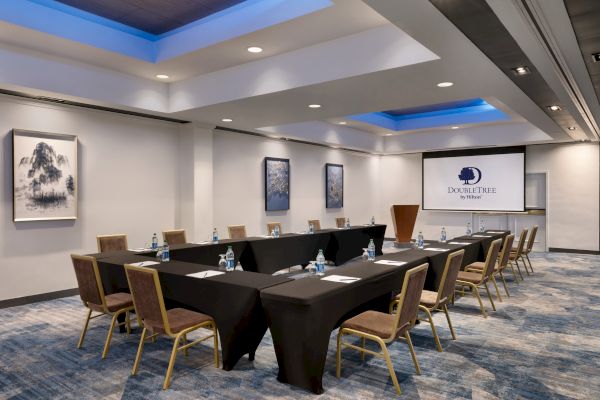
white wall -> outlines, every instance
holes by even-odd
[[[2,140],[1,164],[3,172],[0,176],[2,189],[0,223],[0,300],[77,287],[69,254],[96,252],[96,234],[128,233],[130,246],[140,246],[150,239],[152,233],[174,225],[177,200],[176,167],[178,126],[171,124],[95,111],[36,103],[0,96],[0,133]],[[79,215],[77,221],[12,222],[12,133],[13,128],[77,135],[79,140]]]
[[[373,213],[377,217],[379,191],[381,187],[380,180],[379,157],[278,140],[274,140],[233,133],[216,131],[214,138],[213,168],[214,174],[214,222],[221,236],[227,236],[227,225],[245,224],[249,235],[266,234],[266,223],[272,221],[280,221],[285,232],[307,230],[307,219],[320,219],[322,227],[335,226],[335,217],[344,216],[349,217],[352,223],[368,223]],[[290,158],[290,211],[264,212],[264,157]],[[344,209],[325,209],[325,163],[336,163],[344,165]],[[210,234],[210,226],[201,236],[204,240]]]

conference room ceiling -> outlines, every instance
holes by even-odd
[[[112,20],[148,33],[159,35],[178,28],[197,20],[204,18],[233,6],[244,2],[244,0],[126,0],[56,0],[59,2],[108,19]]]

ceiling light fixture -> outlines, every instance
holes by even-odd
[[[525,66],[520,66],[511,69],[514,75],[519,76],[527,75],[531,73],[529,67]]]
[[[453,86],[455,84],[452,82],[441,82],[436,85],[439,87],[440,87],[444,88]]]
[[[577,130],[576,129],[576,127],[574,126],[569,126],[567,129],[571,131]]]
[[[161,79],[169,79],[169,75],[163,74],[158,74],[157,73],[156,78]]]
[[[322,108],[321,107],[321,105],[319,104],[309,104],[308,107],[314,109]]]
[[[347,122],[345,121],[341,121],[337,123],[340,125],[347,125]]]
[[[556,111],[561,110],[561,107],[557,105],[550,105],[552,106],[548,106],[547,108],[552,111]]]
[[[459,126],[452,126],[451,128],[452,130],[459,129]]]
[[[251,53],[260,53],[264,50],[260,47],[254,46],[246,48],[248,49],[246,50]]]
[[[392,136],[392,134],[390,133],[388,133],[384,136]]]
[[[600,62],[600,52],[595,52],[597,53],[592,53],[592,56],[593,62]]]
[[[234,120],[230,118],[222,118],[221,121],[224,122],[231,122]]]

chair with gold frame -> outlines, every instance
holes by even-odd
[[[232,239],[244,239],[247,237],[245,225],[229,225],[228,228],[229,238]]]
[[[346,218],[344,217],[339,217],[335,219],[336,223],[336,227],[339,228],[344,228],[346,224]]]
[[[524,246],[528,231],[527,229],[523,229],[519,238],[519,241],[516,249],[512,250],[509,255],[509,261],[512,265],[513,261],[516,266],[522,281],[524,280],[523,276],[521,272],[520,266],[518,261],[521,260],[523,264],[526,271],[527,275],[530,275],[526,265],[525,259],[523,257]]]
[[[178,352],[183,350],[185,356],[187,353],[187,349],[207,339],[214,338],[214,361],[217,369],[219,365],[217,326],[213,318],[207,315],[181,308],[166,310],[162,291],[157,270],[125,264],[125,269],[129,285],[138,315],[142,322],[143,329],[134,364],[131,374],[135,376],[138,370],[145,341],[150,339],[154,340],[158,335],[163,334],[174,339],[174,342],[164,382],[163,389],[169,388],[175,360]],[[201,328],[210,329],[213,333],[189,343],[187,343],[187,334]],[[150,336],[146,335],[150,332]]]
[[[514,241],[515,235],[511,234],[505,237],[503,246],[499,256],[497,264],[494,268],[492,279],[497,275],[501,278],[507,297],[510,297],[506,281],[502,272],[509,266],[509,253]],[[468,265],[465,269],[466,271],[479,272],[483,270],[485,263],[481,262],[476,262]],[[510,264],[515,282],[518,282],[514,267]],[[497,285],[495,285],[498,297],[500,298],[500,296]],[[495,279],[493,281],[495,284]]]
[[[312,220],[308,220],[308,225],[309,227],[311,223],[312,224],[315,231],[320,230],[321,230],[321,227],[320,220],[316,219]]]
[[[437,292],[433,291],[423,290],[420,300],[419,310],[423,311],[427,316],[427,320],[430,324],[436,345],[439,352],[443,351],[433,320],[431,312],[437,310],[445,313],[448,324],[453,340],[457,339],[451,322],[447,306],[453,295],[457,277],[461,267],[465,250],[459,250],[448,255],[440,283]]]
[[[478,300],[483,317],[488,318],[479,293],[479,287],[483,286],[485,288],[493,310],[496,310],[491,294],[488,287],[487,282],[493,278],[493,273],[500,247],[502,243],[502,239],[495,239],[490,245],[487,254],[483,270],[480,272],[459,271],[456,284],[463,289],[462,293],[464,294],[464,287],[469,287],[474,295]]]
[[[281,234],[283,233],[282,228],[282,226],[280,222],[270,222],[272,223],[267,223],[267,234],[269,235],[275,230],[275,226],[279,228],[279,233]]]
[[[178,229],[180,230],[175,230],[163,231],[163,238],[167,243],[169,245],[183,244],[187,243],[185,229]]]
[[[537,234],[538,229],[538,225],[534,225],[531,231],[529,236],[527,245],[522,252],[525,257],[527,260],[532,273],[534,272],[533,269],[531,262],[528,256],[532,251],[535,243],[535,239]],[[512,249],[515,250],[516,252],[516,249]],[[525,268],[527,268],[526,265]]]
[[[417,372],[420,376],[421,372],[410,337],[409,331],[414,325],[417,317],[419,301],[424,285],[428,267],[426,263],[407,271],[404,279],[400,296],[390,304],[390,309],[396,308],[397,312],[393,315],[371,310],[364,312],[343,322],[339,330],[337,338],[336,369],[336,375],[339,379],[341,372],[341,350],[346,347],[359,351],[363,360],[365,352],[384,359],[386,363],[395,388],[399,395],[401,391],[386,344],[391,343],[400,338],[404,339],[407,343]],[[361,338],[361,347],[342,341],[344,335],[353,335]],[[378,343],[382,352],[373,351],[365,348],[365,343],[367,339]]]
[[[98,235],[97,240],[98,252],[119,251],[128,249],[127,240],[127,234],[113,234],[111,235]]]
[[[90,320],[106,315],[112,316],[110,327],[105,342],[102,354],[102,359],[106,358],[108,353],[113,333],[115,326],[121,326],[125,325],[128,334],[131,333],[131,327],[130,312],[134,311],[134,306],[131,295],[127,293],[117,293],[105,295],[96,260],[94,257],[71,254],[71,257],[79,289],[80,296],[88,312],[77,346],[78,349],[82,347]],[[117,318],[125,313],[125,321],[117,324]],[[98,312],[98,315],[92,316],[92,312]]]

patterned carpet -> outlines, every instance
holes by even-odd
[[[458,339],[452,342],[443,314],[433,316],[444,347],[443,354],[436,351],[428,324],[421,324],[413,329],[412,335],[423,374],[416,376],[406,345],[399,341],[389,347],[404,399],[600,399],[600,273],[600,257],[551,253],[532,256],[535,273],[520,285],[509,282],[512,297],[497,304],[498,312],[491,312],[488,301],[484,303],[492,316],[482,319],[473,297],[459,299],[451,312]],[[129,375],[139,337],[138,330],[131,336],[116,334],[108,358],[101,362],[100,355],[108,323],[107,319],[93,320],[83,348],[78,351],[75,346],[85,313],[78,296],[57,300],[0,310],[0,398],[5,399],[121,399],[173,398],[182,399],[315,399],[315,395],[276,381],[277,367],[270,334],[266,334],[253,363],[243,358],[234,371],[226,372],[211,366],[211,346],[202,345],[191,350],[189,357],[178,357],[170,390],[162,391],[161,387],[172,342],[166,339],[146,345],[139,374],[134,377]],[[379,399],[396,397],[383,360],[369,357],[362,364],[357,353],[347,349],[343,355],[342,379],[335,379],[335,336],[337,332],[332,332],[323,384],[326,392],[319,399]]]

